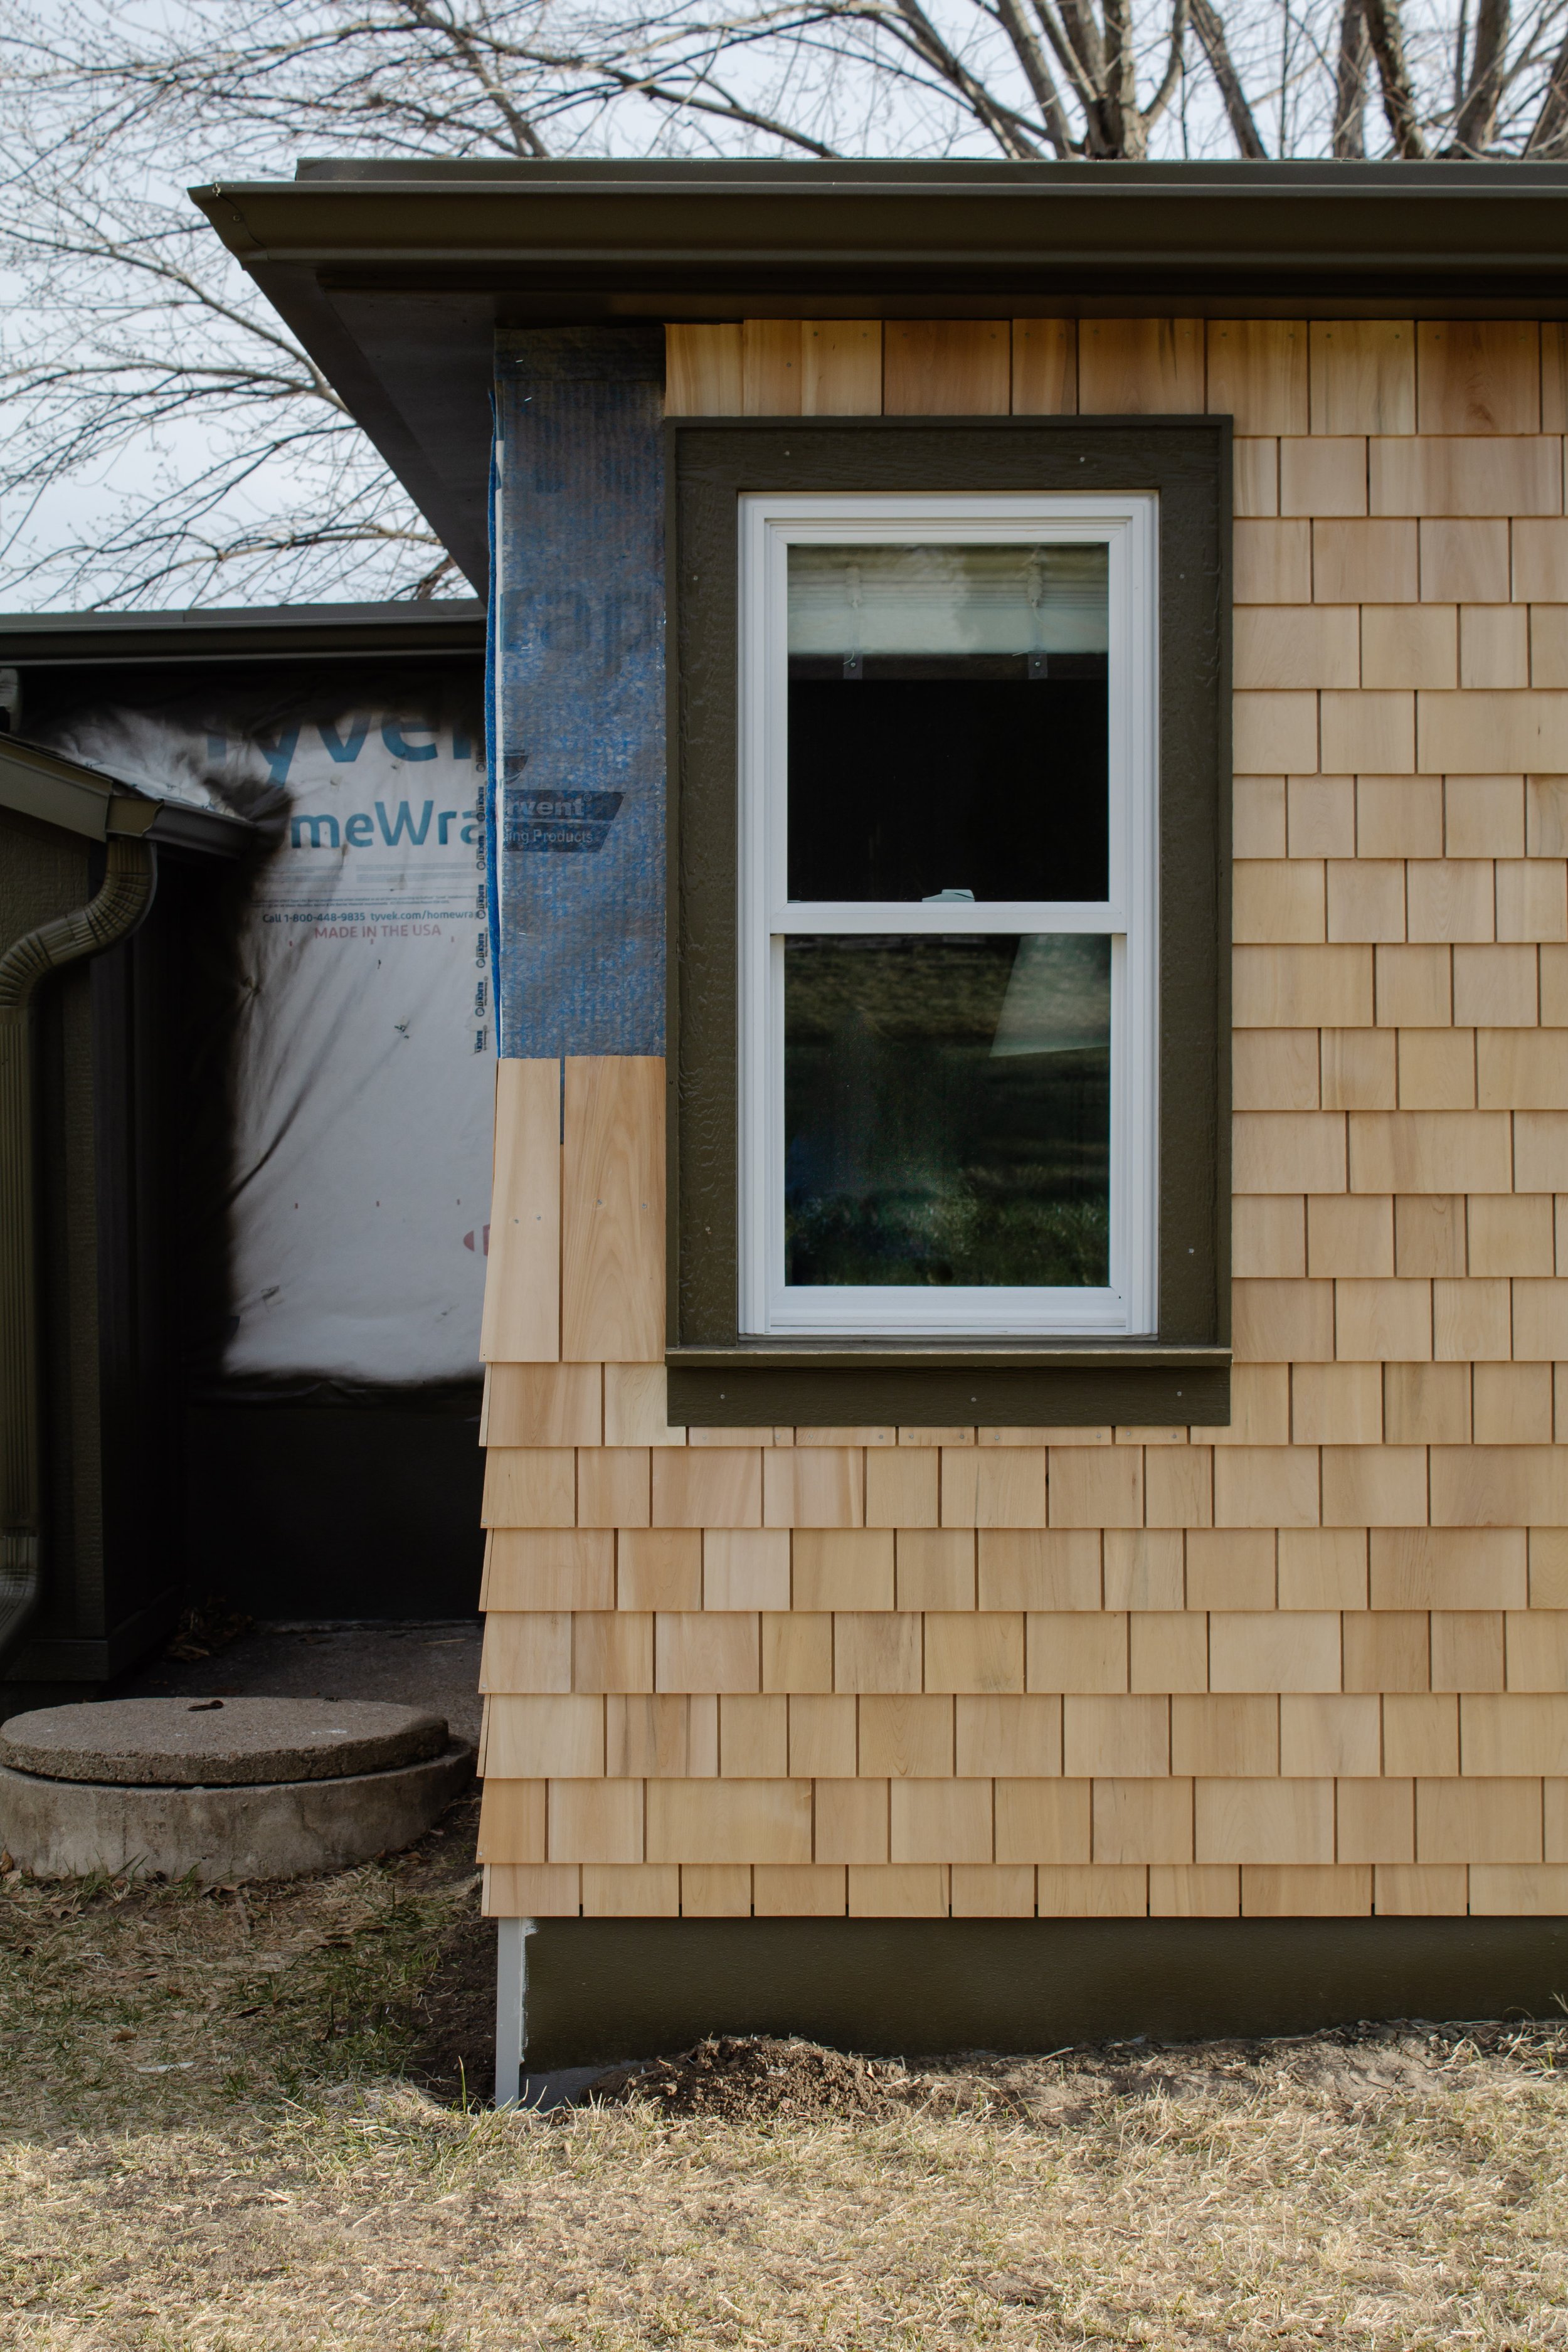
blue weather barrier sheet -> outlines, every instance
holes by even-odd
[[[495,929],[500,1051],[510,1056],[658,1055],[664,1051],[665,710],[661,337],[644,329],[506,330],[497,337],[495,502],[490,644]]]

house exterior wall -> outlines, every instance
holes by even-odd
[[[669,329],[667,406],[688,415],[1230,412],[1237,430],[1233,1420],[1226,1428],[672,1430],[663,1418],[663,1064],[621,1057],[502,1063],[487,1315],[484,1860],[487,1909],[504,1916],[1263,1916],[1568,1913],[1568,336],[1553,323],[1173,320],[767,322]]]

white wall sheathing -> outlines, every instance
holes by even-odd
[[[351,703],[341,689],[261,725],[206,702],[177,711],[108,710],[51,734],[58,746],[173,797],[240,808],[267,827],[236,907],[237,1014],[232,1032],[229,1223],[231,1324],[221,1369],[231,1377],[314,1375],[375,1381],[419,1382],[476,1375],[489,1214],[494,1073],[485,898],[482,739],[442,691],[389,698],[384,681]]]

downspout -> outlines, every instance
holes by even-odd
[[[38,983],[55,970],[105,950],[128,936],[151,904],[155,880],[154,850],[147,838],[114,834],[107,841],[107,869],[100,887],[89,903],[28,932],[0,957],[0,1667],[13,1653],[37,1612],[42,1594],[42,1475],[39,1403],[38,1271],[35,1202],[34,1096],[36,1081],[32,1001]]]

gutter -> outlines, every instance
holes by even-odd
[[[421,604],[388,603],[311,606],[202,608],[187,613],[0,614],[0,662],[26,669],[44,667],[247,663],[254,661],[327,662],[359,657],[484,655],[485,609],[478,599],[444,598]]]
[[[161,799],[99,769],[20,738],[0,735],[0,807],[97,841],[151,835],[157,845],[196,850],[233,860],[244,856],[258,829],[245,818],[171,799]]]
[[[294,182],[219,182],[189,192],[222,238],[274,301],[288,304],[291,279],[312,281],[330,299],[341,289],[490,294],[510,317],[741,316],[786,298],[825,316],[853,298],[886,314],[963,294],[980,301],[1114,310],[1131,299],[1340,307],[1372,304],[1521,302],[1563,306],[1562,258],[1568,172],[1561,163],[1348,164],[643,163],[520,161],[478,164],[323,159],[304,161]]]
[[[0,956],[0,1670],[14,1653],[38,1611],[44,1589],[39,1326],[40,1275],[37,1230],[35,1108],[37,1082],[34,1002],[40,982],[66,965],[99,955],[126,939],[151,908],[155,887],[155,839],[238,856],[255,832],[246,822],[156,800],[36,746],[0,737],[0,806],[107,845],[104,882],[88,903],[26,933]]]

